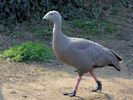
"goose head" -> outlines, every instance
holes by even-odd
[[[62,19],[61,16],[58,11],[49,11],[49,12],[45,14],[47,15],[44,15],[43,19],[49,20],[55,23],[57,22],[61,22]]]

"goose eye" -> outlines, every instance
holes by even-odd
[[[54,15],[52,14],[51,14],[52,16]]]

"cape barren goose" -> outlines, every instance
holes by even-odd
[[[100,81],[97,78],[93,70],[95,68],[101,68],[107,65],[112,66],[118,70],[119,71],[121,70],[120,65],[120,61],[122,61],[122,58],[117,54],[111,50],[95,42],[81,38],[79,38],[69,37],[63,34],[62,29],[62,18],[58,11],[49,11],[43,18],[51,21],[54,23],[53,32],[53,37],[52,44],[53,50],[57,58],[58,58],[65,63],[72,66],[76,68],[79,76],[78,76],[76,85],[73,91],[69,93],[64,93],[64,95],[75,96],[80,82],[83,74],[88,72],[94,79],[97,84],[97,87],[91,91],[94,92],[95,92],[99,90],[101,91],[102,89],[102,85]]]

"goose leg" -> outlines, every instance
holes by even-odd
[[[92,68],[89,72],[90,74],[94,79],[97,85],[95,89],[92,89],[92,92],[97,92],[97,90],[100,90],[101,92],[102,88],[102,84],[101,83],[97,78]]]
[[[67,92],[63,94],[65,95],[69,95],[71,97],[75,96],[78,89],[79,84],[81,80],[82,76],[78,76],[77,78],[77,82],[75,87],[73,91],[69,93]]]

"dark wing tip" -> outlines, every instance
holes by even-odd
[[[123,61],[122,57],[120,56],[112,50],[110,49],[111,52],[116,56],[119,61]]]

